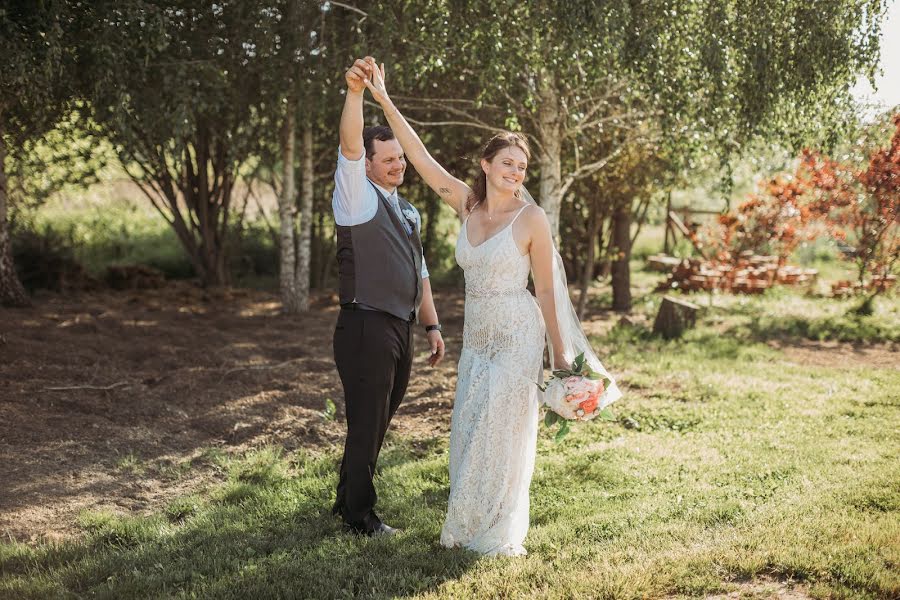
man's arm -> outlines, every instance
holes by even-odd
[[[362,135],[364,126],[363,115],[363,95],[366,87],[364,81],[369,75],[370,65],[363,59],[357,59],[344,75],[347,83],[347,92],[340,122],[340,137],[341,151],[344,157],[352,161],[359,160],[362,156],[364,148]]]
[[[423,327],[439,323],[431,289],[430,278],[425,278],[423,281],[423,297],[419,312],[419,319],[420,323]],[[435,330],[427,332],[427,335],[431,350],[431,355],[429,359],[429,365],[434,366],[440,362],[444,356],[445,350],[444,342],[440,331]]]
[[[365,169],[363,134],[363,98],[367,64],[360,58],[346,72],[347,91],[340,124],[340,152],[335,173],[335,185],[332,202],[336,224],[344,226],[353,226],[369,220],[373,217],[377,209],[377,197],[373,191],[367,189]]]

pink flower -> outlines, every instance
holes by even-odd
[[[578,376],[565,378],[565,385],[567,394],[576,394],[585,393],[590,394],[594,392],[596,383],[586,378]]]
[[[582,378],[575,387],[579,392],[568,394],[566,399],[573,405],[576,405],[583,410],[585,414],[591,414],[595,412],[599,404],[599,401],[604,391],[604,386],[602,381],[596,381]]]
[[[588,401],[590,397],[590,392],[579,392],[575,393],[567,394],[566,399],[567,403],[571,405],[579,405],[584,402]]]
[[[599,399],[599,394],[593,395],[588,399],[578,405],[587,414],[593,413],[596,409],[598,405]]]

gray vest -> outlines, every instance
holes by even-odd
[[[422,265],[422,244],[416,228],[412,222],[412,234],[407,234],[396,213],[382,193],[373,186],[378,197],[378,206],[374,217],[367,222],[352,226],[337,226],[337,255],[339,278],[339,296],[341,304],[357,302],[388,313],[407,321],[413,312],[417,314],[422,298],[423,284],[421,275]],[[401,209],[411,208],[410,204],[398,196]]]

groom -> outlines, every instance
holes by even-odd
[[[334,357],[344,390],[347,433],[333,513],[341,515],[346,530],[365,535],[393,534],[398,531],[382,522],[374,512],[377,496],[373,483],[377,459],[389,424],[407,389],[413,356],[413,330],[417,321],[424,327],[431,347],[430,365],[435,366],[444,356],[444,344],[423,256],[420,235],[421,219],[417,209],[396,194],[407,166],[403,151],[390,129],[384,126],[363,128],[363,95],[373,59],[357,59],[346,73],[347,92],[340,123],[340,144],[332,205],[337,229],[340,310],[333,339]]]

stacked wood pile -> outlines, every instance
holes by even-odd
[[[683,259],[674,266],[666,281],[659,285],[659,290],[710,291],[716,289],[733,293],[759,294],[776,284],[787,285],[803,285],[810,286],[815,283],[818,273],[815,269],[804,269],[790,265],[779,265],[778,257],[747,254],[741,256],[735,264],[699,259]]]
[[[663,254],[649,256],[647,259],[647,267],[651,270],[661,272],[669,272],[680,264],[682,260],[676,257]]]
[[[896,284],[897,278],[895,275],[887,275],[886,277],[878,276],[874,277],[868,281],[866,285],[862,285],[857,281],[842,280],[832,283],[831,288],[833,297],[844,297],[856,295],[865,291],[876,292],[874,291],[884,292],[889,290]]]

